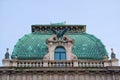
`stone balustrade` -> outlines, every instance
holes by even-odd
[[[104,62],[102,61],[92,61],[88,62],[82,61],[78,61],[78,67],[104,67]]]
[[[99,67],[114,66],[118,66],[118,59],[110,60],[95,60],[97,61],[91,60],[13,60],[15,59],[11,60],[7,59],[3,59],[2,64],[3,62],[3,66],[10,67],[10,66],[13,67]]]
[[[21,67],[104,67],[104,61],[98,61],[100,60],[96,61],[82,60],[60,60],[62,61],[56,60],[57,61],[53,60],[12,60],[8,62],[10,64],[7,66]]]
[[[39,61],[32,61],[28,62],[30,61],[24,61],[26,60],[22,61],[24,60],[20,61],[16,61],[17,63],[17,67],[73,67],[73,61],[44,61],[42,60],[38,62]]]
[[[17,62],[17,67],[43,67],[43,62]]]
[[[74,65],[73,66],[73,61],[49,61],[48,63],[48,67],[73,67]]]

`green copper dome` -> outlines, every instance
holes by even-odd
[[[43,58],[48,52],[46,45],[46,39],[52,36],[50,35],[43,35],[35,32],[24,36],[20,39],[19,40],[15,46],[12,54],[12,58],[16,56],[18,58],[16,59],[32,60],[39,59],[43,59]],[[74,38],[74,45],[72,51],[78,58],[79,59],[89,59],[98,60],[102,60],[105,55],[107,56],[107,53],[105,47],[100,40],[95,37],[95,36],[85,33],[84,33],[80,32],[82,33],[71,35],[68,36],[71,37],[73,40]]]
[[[69,35],[73,40],[74,38],[74,45],[72,50],[74,54],[79,58],[77,59],[86,59],[91,60],[89,59],[96,60],[100,60],[104,59],[104,56],[108,56],[108,54],[105,48],[105,47],[99,39],[92,35],[85,33],[79,33],[81,34],[73,35]]]
[[[14,45],[14,49],[11,58],[12,56],[12,58],[16,56],[18,60],[19,59],[30,60],[40,59],[44,59],[42,58],[46,55],[44,54],[47,54],[46,39],[50,37],[50,35],[41,35],[38,33],[32,33],[24,36],[20,39],[19,40],[15,46]]]
[[[76,55],[78,59],[82,59],[95,60],[102,60],[107,56],[108,58],[108,54],[105,48],[105,47],[100,40],[101,39],[99,39],[92,35],[86,33],[86,25],[32,25],[32,33],[29,34],[24,36],[20,39],[18,41],[14,47],[14,48],[11,58],[12,56],[12,60],[15,56],[17,59],[24,60],[36,60],[43,59],[44,57],[48,52],[47,46],[46,43],[46,39],[50,38],[52,35],[52,34],[56,33],[57,35],[61,36],[61,31],[63,35],[63,33],[64,33],[74,40],[72,51],[72,53]]]

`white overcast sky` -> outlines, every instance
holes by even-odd
[[[120,0],[0,0],[0,67],[2,64],[2,60],[4,57],[5,52],[6,54],[6,48],[7,48],[11,49],[9,51],[10,55],[12,54],[13,48],[16,43],[18,40],[20,38],[26,34],[31,33],[31,25],[36,24],[50,24],[50,22],[61,22],[66,21],[68,25],[69,24],[80,24],[87,25],[87,33],[95,35],[97,38],[101,39],[101,40],[106,47],[107,50],[110,56],[110,48],[114,48],[114,52],[116,53],[118,59],[119,57],[120,59]]]

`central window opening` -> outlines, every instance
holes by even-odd
[[[57,47],[55,50],[54,56],[54,60],[66,60],[66,50],[62,47]]]

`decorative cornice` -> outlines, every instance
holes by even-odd
[[[24,68],[20,67],[22,68],[12,67],[0,67],[0,74],[9,74],[7,73],[13,74],[18,73],[19,74],[23,73],[21,74],[25,74],[28,73],[26,74],[31,73],[37,74],[41,73],[39,74],[44,73],[86,73],[84,74],[89,73],[87,74],[95,73],[100,74],[98,73],[102,74],[103,72],[106,73],[112,73],[110,72],[116,73],[120,73],[120,67],[111,67],[97,68],[99,67],[93,68],[78,68],[76,67],[72,68],[74,67],[68,68],[64,67],[60,68],[47,68],[49,67],[43,68],[29,68],[31,67]]]

